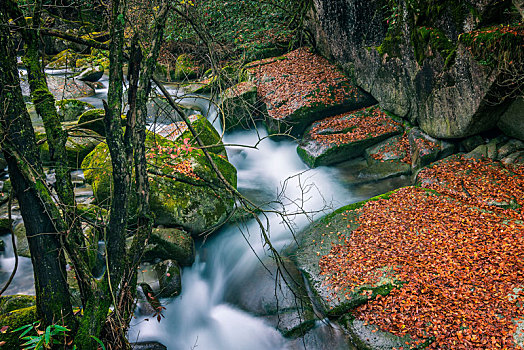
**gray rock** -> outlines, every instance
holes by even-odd
[[[193,264],[195,257],[195,248],[193,238],[186,232],[182,230],[173,228],[154,228],[151,236],[144,250],[142,257],[142,262],[154,262],[160,260],[175,260],[182,266],[190,266]]]
[[[401,133],[403,129],[401,125],[386,114],[376,106],[365,109],[340,115],[323,119],[315,122],[308,128],[298,146],[297,151],[300,156],[305,163],[312,167],[335,164],[344,161],[363,155],[366,149],[394,135]],[[360,120],[375,118],[376,113],[380,115],[376,118],[383,118],[378,122],[385,130],[378,130],[375,132],[366,128],[360,128]]]
[[[138,342],[140,343],[135,343],[131,344],[131,346],[132,350],[167,350],[167,347],[160,343],[156,342]]]
[[[242,82],[226,90],[220,95],[221,101],[220,106],[220,110],[223,114],[223,118],[221,118],[225,131],[231,131],[237,129],[250,129],[254,127],[256,121],[262,119],[263,111],[257,100],[257,89],[255,84],[251,82]]]
[[[524,97],[520,97],[515,100],[501,117],[497,125],[499,129],[503,131],[507,135],[524,141]]]
[[[86,82],[96,82],[102,78],[104,71],[103,67],[99,66],[92,66],[94,67],[89,67],[82,71],[76,78],[77,79]]]
[[[73,99],[64,99],[56,102],[57,111],[58,115],[62,118],[62,121],[76,121],[80,115],[89,110],[95,108],[94,106],[86,102],[81,101]]]
[[[497,159],[500,160],[510,155],[511,154],[524,149],[524,142],[515,139],[511,139],[500,147],[497,151]]]
[[[346,327],[352,340],[356,344],[358,349],[369,350],[389,350],[402,348],[406,347],[411,349],[413,344],[409,345],[412,341],[409,337],[399,337],[390,333],[382,331],[376,326],[367,324],[363,321],[356,319],[346,321]]]
[[[435,139],[421,131],[419,128],[413,128],[410,132],[408,137],[411,149],[412,167],[414,169],[418,169],[438,160],[449,156],[454,153],[455,147],[453,143]]]
[[[500,161],[503,163],[506,164],[524,164],[524,151],[520,151],[509,155]]]
[[[31,256],[29,248],[29,246],[26,235],[26,230],[24,225],[23,222],[19,222],[14,228],[14,233],[16,238],[17,252],[19,256],[30,258]]]
[[[176,261],[172,260],[166,260],[162,262],[155,265],[153,269],[158,279],[159,289],[156,294],[158,298],[169,298],[178,296],[181,292],[182,287],[181,282],[181,270]]]
[[[313,349],[318,350],[356,350],[345,331],[340,328],[341,327],[326,320],[318,321],[315,327],[304,335],[288,343],[285,350],[309,350]]]
[[[451,45],[457,45],[458,34],[476,29],[478,18],[491,10],[488,0],[470,1],[471,11],[465,8],[455,12],[446,5],[436,19],[432,16],[421,17],[408,11],[408,2],[399,2],[395,11],[398,15],[395,19],[398,25],[388,32],[386,22],[391,14],[380,1],[368,1],[346,0],[339,1],[323,0],[314,0],[309,26],[319,50],[327,57],[333,58],[349,74],[353,74],[359,86],[374,97],[383,108],[420,125],[421,129],[433,137],[442,138],[457,138],[470,136],[494,128],[509,104],[493,105],[489,100],[499,87],[495,82],[501,75],[496,69],[489,69],[478,62],[467,48],[460,44],[450,58],[429,43],[424,43],[423,53],[414,51],[413,32],[417,30],[411,19],[417,16],[416,26],[425,26],[439,29],[441,38],[445,35]],[[457,15],[461,16],[461,21],[456,21]]]
[[[477,147],[485,143],[483,138],[479,135],[475,135],[475,136],[470,137],[462,141],[461,141],[460,145],[466,152],[470,152],[476,148]]]
[[[314,326],[316,318],[301,274],[289,259],[283,257],[283,277],[278,276],[276,262],[272,259],[264,259],[264,266],[260,265],[246,277],[235,280],[238,285],[233,286],[234,293],[226,297],[228,301],[251,313],[262,317],[270,324],[278,329],[285,337],[294,337],[302,335]]]

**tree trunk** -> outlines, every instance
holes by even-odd
[[[19,82],[15,53],[9,29],[7,13],[9,13],[8,4],[4,3],[0,8],[0,100],[3,107],[0,112],[0,128],[2,149],[8,164],[12,185],[19,202],[28,240],[31,257],[33,263],[38,312],[46,324],[59,323],[63,324],[74,325],[74,318],[70,301],[65,269],[65,261],[61,247],[59,237],[62,226],[59,213],[51,198],[50,193],[43,180],[45,176],[42,168],[29,115],[25,107]]]

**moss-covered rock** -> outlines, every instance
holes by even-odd
[[[363,155],[366,149],[386,139],[403,131],[401,124],[393,119],[378,107],[370,107],[368,108],[331,117],[326,118],[313,123],[310,128],[306,131],[303,138],[298,145],[297,152],[305,163],[312,167],[324,165],[328,165],[340,162]]]
[[[60,52],[53,57],[46,67],[48,69],[55,69],[76,68],[76,62],[79,57],[80,56],[71,49],[67,49]]]
[[[80,167],[84,158],[101,142],[101,138],[99,134],[87,129],[78,129],[70,131],[66,144],[66,152],[68,160],[68,165],[72,168],[76,169]],[[50,162],[49,146],[47,141],[39,145],[41,159],[45,164]],[[37,134],[36,137],[41,140],[45,138],[45,134]]]
[[[10,232],[12,226],[13,220],[11,219],[4,218],[0,219],[0,235],[5,234]]]
[[[104,109],[91,109],[81,114],[78,120],[78,124],[83,128],[91,130],[95,132],[100,135],[105,136],[105,125],[103,120],[105,113]]]
[[[220,96],[221,100],[220,105],[221,119],[223,126],[226,131],[230,131],[236,129],[250,129],[254,127],[257,120],[260,120],[263,114],[261,108],[257,102],[257,89],[255,84],[251,82],[242,82],[224,91]]]
[[[197,78],[200,71],[200,67],[196,62],[190,55],[186,54],[182,54],[177,58],[175,68],[171,73],[171,79],[177,81],[192,79]]]
[[[195,257],[195,247],[193,239],[189,234],[182,230],[174,228],[154,228],[151,236],[147,244],[144,249],[141,261],[146,262],[154,262],[160,260],[175,260],[182,266],[190,266],[193,264]]]
[[[202,114],[195,114],[188,117],[199,138],[207,148],[206,148],[209,152],[214,153],[227,159],[227,153],[220,136],[211,123]],[[177,142],[187,142],[195,147],[199,147],[196,139],[188,128],[185,122],[181,121],[160,127],[160,129],[156,132],[160,135],[163,136],[172,141]]]
[[[31,256],[29,248],[29,246],[26,235],[26,230],[24,225],[23,222],[19,222],[14,228],[14,233],[16,238],[17,252],[19,256],[30,258]]]
[[[156,264],[153,268],[157,276],[159,285],[159,289],[157,293],[156,292],[158,298],[170,298],[178,296],[182,292],[181,275],[181,270],[177,262],[173,260],[165,260],[160,263]]]
[[[233,208],[234,200],[221,184],[201,150],[191,148],[177,142],[173,142],[161,136],[147,132],[146,146],[150,176],[150,207],[155,216],[155,224],[183,228],[194,234],[198,234],[222,224],[226,219]],[[83,166],[86,181],[92,185],[94,195],[98,204],[104,206],[109,204],[112,184],[112,168],[108,149],[106,144],[100,144],[84,159]],[[236,169],[226,160],[211,153],[212,158],[220,171],[232,186],[236,186]],[[131,214],[136,209],[134,195],[131,199]]]
[[[4,327],[8,327],[6,333],[0,333],[0,342],[6,342],[1,346],[6,349],[20,349],[22,344],[26,341],[21,341],[19,337],[22,331],[14,332],[13,331],[22,326],[29,325],[37,321],[37,317],[36,306],[29,306],[16,309],[6,312],[0,312],[0,326]]]
[[[83,70],[76,78],[77,79],[81,81],[90,82],[96,82],[102,78],[104,72],[104,68],[101,66],[92,66],[94,67],[89,67]]]
[[[76,121],[80,115],[87,111],[95,108],[94,106],[86,102],[74,99],[64,99],[56,102],[57,111],[59,116],[60,116],[62,121]]]

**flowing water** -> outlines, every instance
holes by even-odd
[[[131,341],[159,341],[170,349],[243,350],[303,349],[305,343],[313,344],[308,349],[347,349],[348,345],[342,332],[324,322],[318,322],[317,333],[307,342],[288,341],[262,318],[254,316],[227,302],[240,286],[246,286],[268,252],[262,241],[258,224],[253,219],[241,226],[231,225],[223,228],[204,241],[197,243],[197,258],[193,266],[184,269],[182,275],[182,294],[174,300],[162,300],[166,307],[162,321],[158,322],[154,318],[142,316],[134,319],[128,336]],[[323,167],[311,170],[301,161],[296,152],[296,144],[291,141],[277,141],[267,138],[260,127],[259,131],[242,131],[224,134],[224,144],[255,146],[257,148],[227,147],[229,159],[238,171],[238,190],[248,198],[268,208],[279,210],[287,214],[294,230],[298,232],[312,220],[340,206],[373,196],[405,184],[407,179],[398,179],[357,186],[352,185],[351,166]],[[293,233],[278,214],[269,214],[263,221],[269,231],[272,244],[278,251],[293,243]],[[31,293],[32,281],[30,260],[23,258],[16,278],[10,290],[11,293]],[[184,98],[181,103],[203,111],[220,131],[215,110],[205,98]],[[4,282],[13,263],[12,253],[8,249],[0,261],[1,271],[0,282]],[[107,89],[100,89],[95,97],[81,99],[99,106],[101,98],[105,98]],[[331,338],[324,347],[322,339]],[[299,214],[307,211],[309,215]]]

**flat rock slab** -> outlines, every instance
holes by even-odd
[[[281,57],[268,59],[251,63],[248,67],[254,79],[257,89],[259,99],[266,104],[267,112],[266,124],[270,134],[288,133],[294,136],[300,135],[311,122],[332,115],[372,105],[376,102],[371,96],[352,84],[348,78],[334,66],[321,56],[314,54],[304,47],[291,52]]]
[[[365,154],[369,167],[369,172],[377,174],[375,175],[382,179],[403,175],[409,175],[411,172],[411,151],[406,133],[402,135],[396,135],[376,145],[366,149]]]
[[[455,144],[445,141],[436,139],[426,134],[418,128],[414,128],[410,130],[408,137],[411,151],[411,162],[413,169],[418,169],[438,160],[447,157],[454,153],[455,149]]]
[[[313,167],[338,163],[353,158],[363,155],[366,149],[403,131],[401,123],[393,119],[377,106],[366,108],[330,117],[314,122],[306,132],[297,149],[298,153],[304,162]]]

